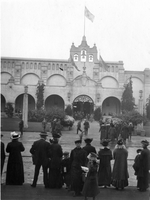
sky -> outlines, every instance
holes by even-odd
[[[104,61],[123,61],[125,70],[143,71],[146,68],[150,68],[150,0],[1,0],[1,56],[4,57],[39,58],[48,59],[68,59],[70,54],[70,49],[73,42],[75,46],[80,46],[84,32],[84,12],[85,6],[95,16],[93,23],[87,18],[85,18],[85,34],[88,45],[92,47],[96,44],[98,50]]]

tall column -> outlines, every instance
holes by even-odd
[[[23,98],[23,118],[22,116],[24,123],[24,127],[27,128],[28,128],[28,86],[25,86],[25,90]]]
[[[141,89],[139,92],[139,104],[138,109],[139,113],[143,116],[143,92]],[[143,121],[140,125],[139,123],[139,129],[141,129],[142,131],[143,127]]]

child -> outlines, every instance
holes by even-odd
[[[97,158],[97,154],[96,154],[92,152],[88,155],[89,162],[88,163],[88,170],[89,168],[86,179],[85,180],[83,188],[82,193],[85,198],[85,200],[87,200],[87,197],[93,197],[93,200],[95,200],[95,198],[99,193],[98,185],[97,176],[98,167]]]
[[[66,189],[70,189],[70,181],[71,183],[70,178],[70,161],[69,152],[66,151],[62,154],[64,155],[61,165],[62,178],[63,184],[66,184]]]

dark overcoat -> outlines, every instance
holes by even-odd
[[[34,142],[30,150],[31,155],[32,153],[33,159],[33,164],[37,165],[48,166],[50,155],[50,143],[41,138],[41,139],[38,140]]]
[[[87,173],[87,177],[86,177],[82,192],[83,196],[88,197],[94,197],[98,195],[99,191],[98,187],[97,174],[98,164],[94,161],[88,163],[89,172]]]
[[[6,155],[5,154],[5,146],[3,142],[1,142],[1,175],[2,173],[4,164]]]
[[[139,169],[137,174],[138,182],[137,184],[141,191],[145,191],[148,187],[149,183],[149,178],[150,174],[149,176],[150,164],[150,150],[148,148],[144,148],[146,149],[143,149],[140,156],[139,165]]]
[[[98,153],[98,157],[100,160],[98,174],[98,185],[101,186],[110,186],[111,182],[111,165],[110,161],[112,160],[112,153],[110,149],[108,148],[103,148],[105,149],[100,149],[100,151]]]
[[[8,143],[7,147],[6,148],[6,152],[9,153],[8,163],[7,166],[6,181],[6,185],[22,185],[24,182],[24,175],[23,162],[21,152],[23,152],[25,149],[22,143],[17,140],[12,140],[12,142]]]
[[[62,148],[60,144],[58,144],[58,141],[54,141],[51,145],[51,159],[49,169],[49,184],[50,188],[61,188],[62,186],[61,168],[61,164],[63,153]]]
[[[82,171],[81,166],[85,166],[86,164],[86,152],[81,148],[82,147],[78,148],[77,147],[73,149],[70,154],[71,171],[71,189],[76,193],[80,193],[82,190],[83,186],[82,175]]]
[[[113,171],[112,175],[113,183],[114,186],[119,188],[120,187],[126,187],[128,184],[128,180],[129,176],[128,171],[128,166],[127,162],[128,152],[125,148],[126,147],[120,147],[122,148],[117,147],[117,149],[116,147],[113,153],[114,162]]]

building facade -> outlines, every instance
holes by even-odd
[[[86,114],[91,114],[96,107],[101,107],[102,113],[106,115],[120,113],[121,101],[122,95],[124,88],[124,84],[128,83],[130,77],[132,77],[133,85],[133,96],[135,100],[136,108],[141,114],[145,111],[146,100],[150,94],[150,70],[148,67],[143,71],[125,71],[123,61],[113,62],[107,62],[108,69],[107,71],[102,61],[98,57],[98,53],[96,45],[89,47],[85,36],[83,36],[81,43],[77,48],[73,43],[70,50],[70,59],[68,60],[37,59],[15,58],[1,57],[1,111],[5,111],[5,105],[9,102],[13,104],[14,112],[23,111],[24,94],[28,94],[27,106],[28,104],[28,110],[32,110],[36,108],[36,104],[37,100],[36,95],[37,83],[44,83],[45,87],[44,94],[44,105],[46,110],[49,110],[52,106],[57,106],[64,108],[68,105],[72,105],[74,112],[78,111],[82,111]]]

